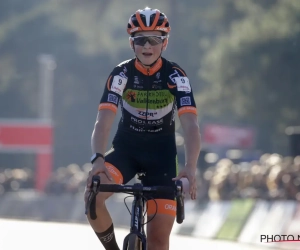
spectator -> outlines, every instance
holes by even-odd
[[[225,200],[251,198],[269,200],[296,200],[300,201],[300,155],[294,158],[290,157],[286,157],[276,154],[263,154],[258,161],[235,164],[230,160],[225,158],[220,160],[213,165],[204,170],[202,175],[198,175],[199,180],[198,193],[198,197],[199,201],[216,200]],[[68,193],[73,195],[82,194],[86,185],[85,181],[92,164],[88,163],[81,167],[76,164],[71,164],[65,167],[60,167],[54,171],[46,186],[45,193],[53,195],[59,195]],[[13,192],[34,187],[34,171],[27,169],[6,169],[0,173],[0,196],[8,192]]]

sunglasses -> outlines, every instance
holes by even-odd
[[[150,45],[154,46],[162,43],[167,37],[168,36],[158,36],[153,35],[149,36],[142,36],[130,37],[130,40],[133,41],[134,45],[144,46],[147,43],[145,42],[149,42]]]

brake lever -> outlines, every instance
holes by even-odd
[[[85,208],[85,215],[89,214],[88,213],[88,211],[90,207],[91,202],[93,199],[95,195],[94,192],[90,192],[90,193],[87,200]]]
[[[99,192],[100,180],[100,176],[93,176],[92,179],[92,188],[93,192],[97,194]]]
[[[181,180],[177,180],[175,181],[176,191],[176,196],[181,195],[183,192],[183,185]]]
[[[93,176],[92,179],[91,191],[88,197],[86,204],[85,210],[85,214],[87,215],[89,210],[90,210],[90,216],[92,219],[96,219],[97,218],[95,210],[95,198],[99,191],[100,181],[100,176]]]
[[[181,224],[185,218],[184,203],[183,186],[182,182],[181,180],[177,180],[175,183],[176,189],[176,200],[177,206],[176,204],[177,209],[176,214],[176,220],[178,224]]]

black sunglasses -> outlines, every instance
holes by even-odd
[[[148,36],[141,36],[131,37],[129,38],[133,41],[134,45],[144,46],[147,43],[145,42],[149,42],[150,45],[154,46],[162,43],[167,37],[168,36],[161,36],[152,35]]]

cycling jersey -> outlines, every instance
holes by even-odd
[[[184,70],[175,63],[169,61],[164,58],[159,58],[153,67],[148,69],[143,67],[141,63],[136,59],[131,59],[123,62],[114,68],[107,80],[104,92],[99,105],[99,110],[105,109],[109,109],[116,113],[120,103],[121,107],[122,116],[119,123],[118,131],[129,131],[139,133],[145,132],[162,134],[170,134],[175,132],[175,126],[174,122],[176,108],[178,111],[178,115],[189,112],[196,114],[196,107],[191,86]]]

